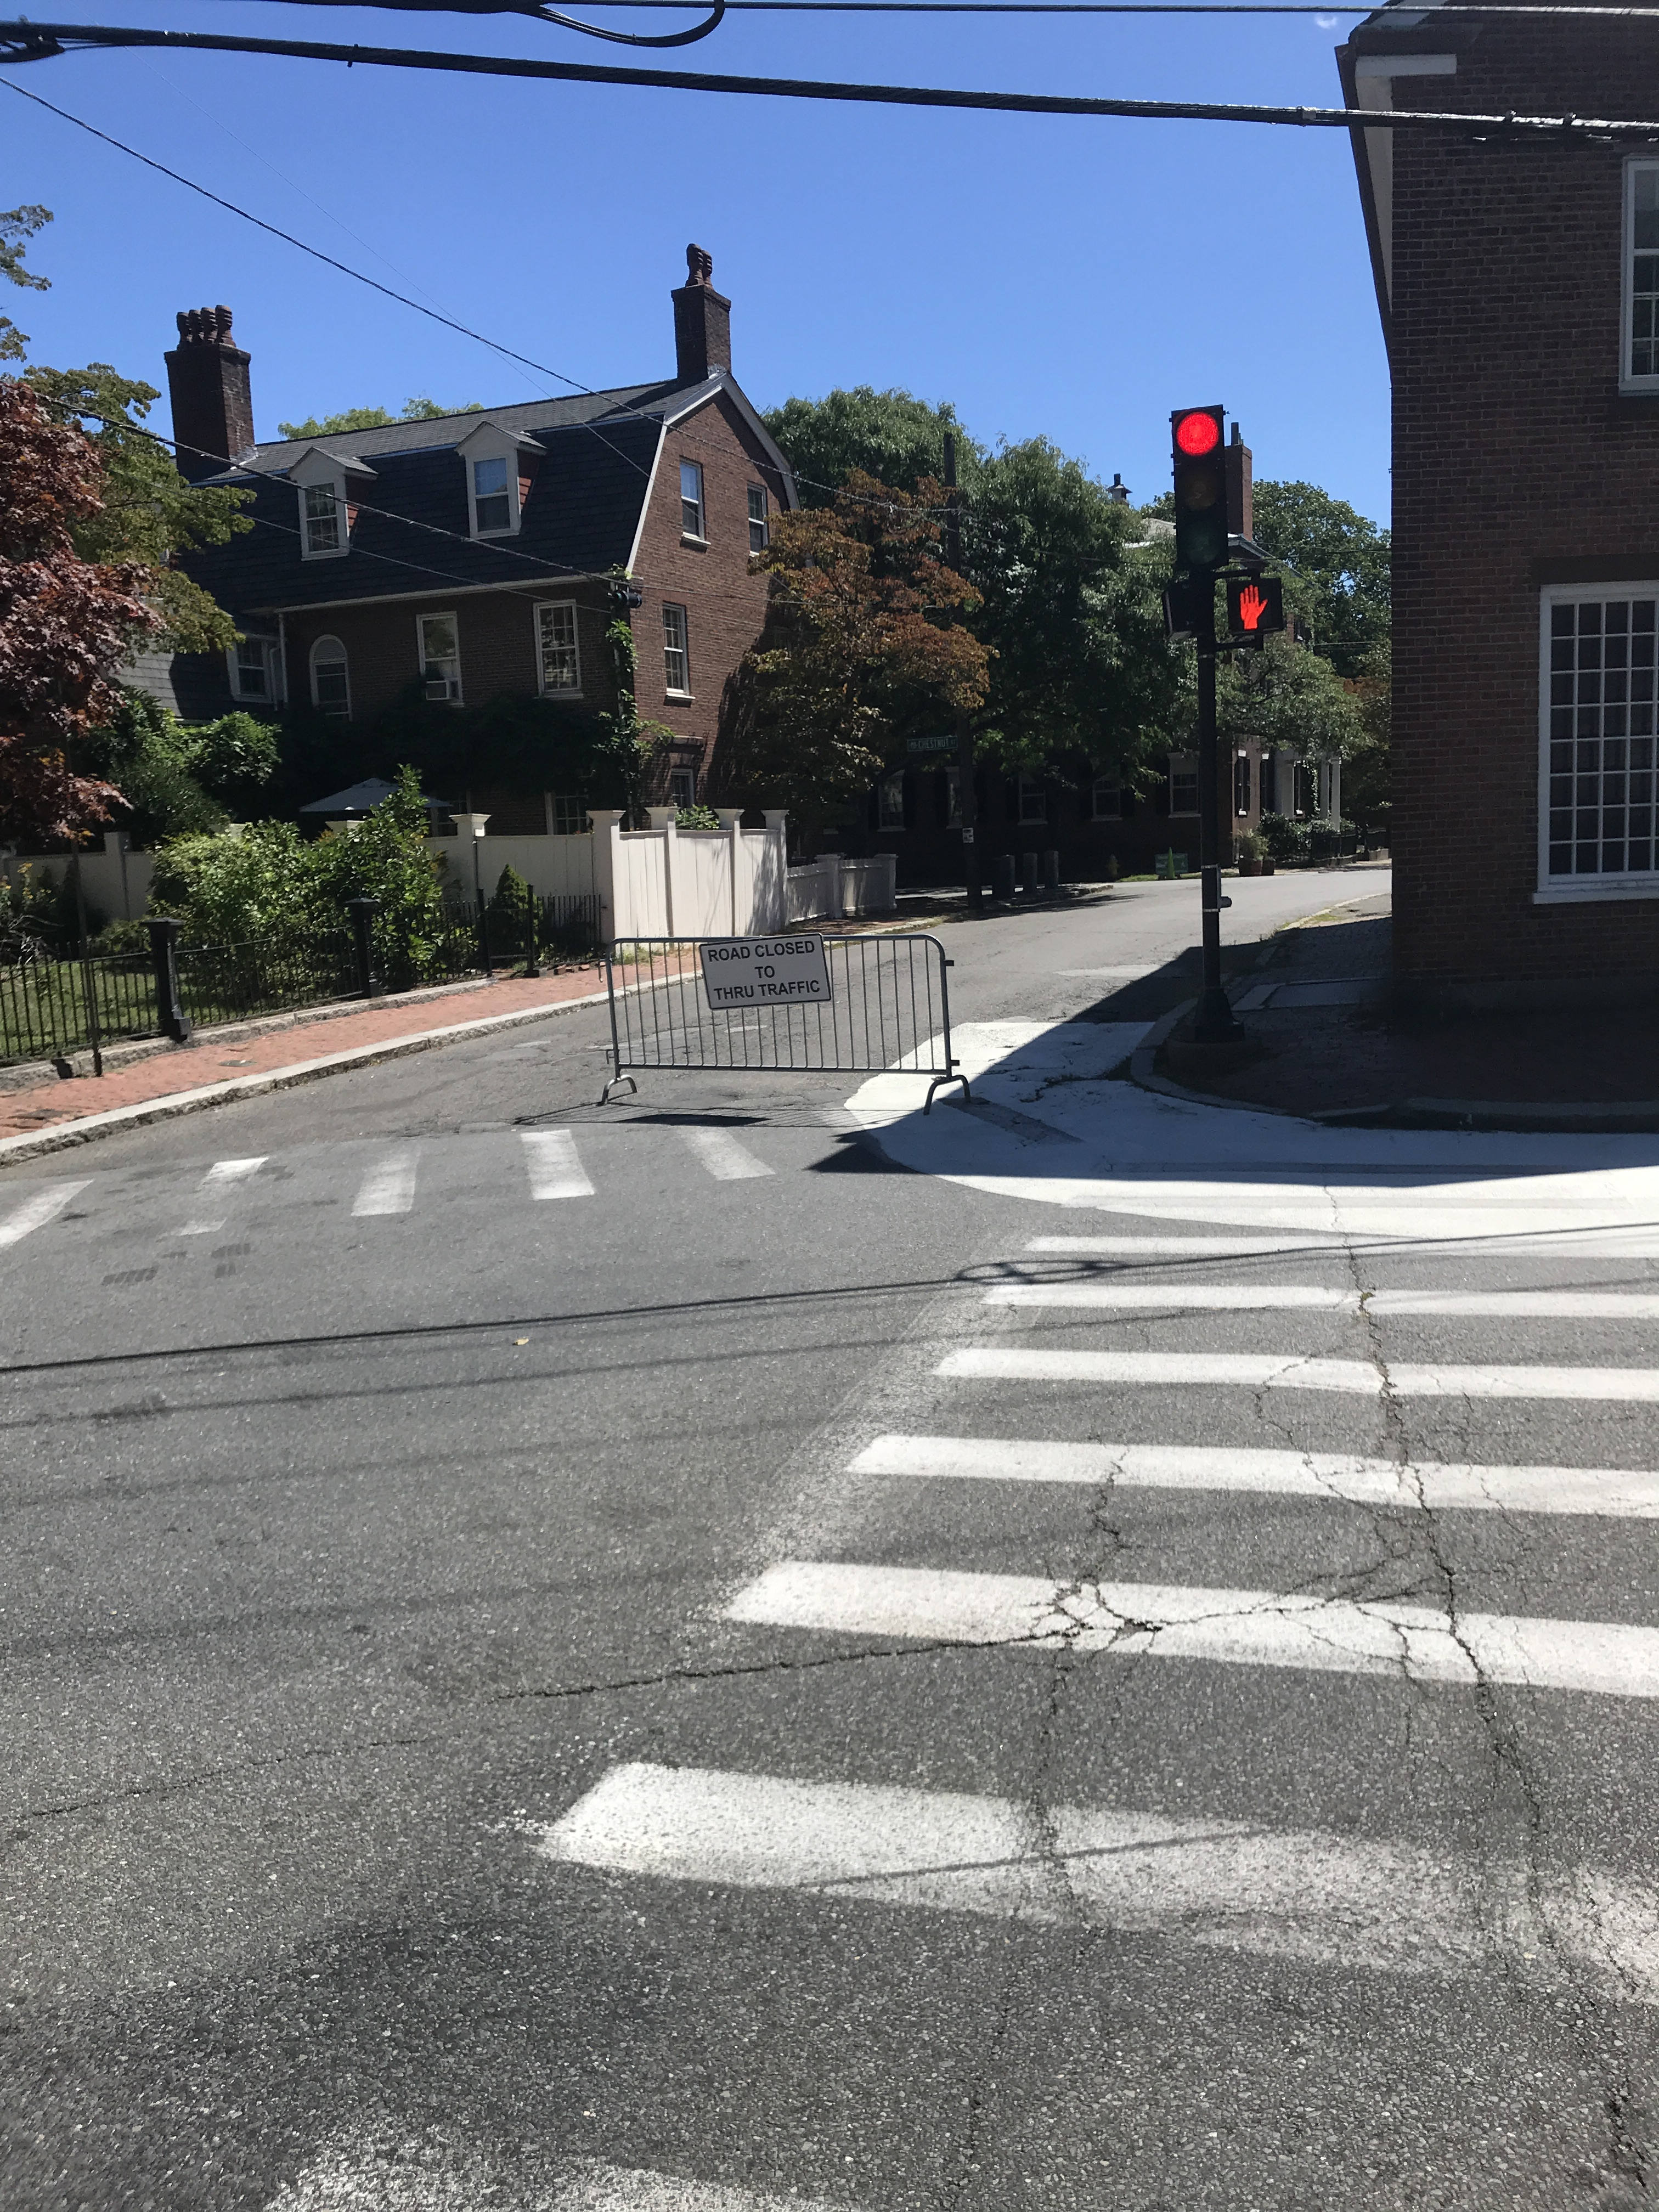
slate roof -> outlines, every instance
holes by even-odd
[[[253,489],[254,529],[188,557],[187,570],[237,617],[354,600],[599,575],[629,561],[663,422],[730,386],[723,375],[699,384],[631,386],[307,440],[261,444],[238,465],[207,481]],[[466,483],[454,448],[486,419],[544,447],[517,536],[505,540],[471,540]],[[307,561],[301,557],[296,490],[283,472],[313,447],[372,466],[346,556]]]

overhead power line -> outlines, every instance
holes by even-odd
[[[724,0],[723,13],[898,15],[1103,16],[1286,16],[1290,17],[1382,16],[1406,11],[1393,0],[1376,5],[1335,4],[1335,0]],[[1518,16],[1659,19],[1659,8],[1567,0],[1441,0],[1431,7],[1433,16]],[[541,0],[357,0],[357,3],[398,11],[476,15],[515,14],[591,30],[542,6]],[[702,4],[702,0],[580,0],[587,8],[681,10]],[[305,0],[305,4],[337,6],[342,0]],[[710,26],[695,26],[695,37],[705,36]],[[1420,10],[1412,7],[1409,20],[1416,22]]]
[[[1304,106],[1112,99],[676,71],[540,60],[125,27],[33,23],[25,20],[0,23],[0,62],[46,59],[75,50],[136,48],[222,52],[444,73],[896,106],[1091,118],[1195,121],[1310,128],[1450,131],[1478,137],[1561,143],[1597,140],[1649,143],[1659,137],[1659,120],[1400,110],[1374,111]]]

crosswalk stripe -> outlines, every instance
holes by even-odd
[[[1256,1448],[1215,1448],[888,1434],[877,1437],[849,1464],[849,1474],[916,1479],[930,1478],[1291,1495],[1410,1510],[1471,1510],[1659,1519],[1659,1472],[1590,1468],[1397,1462],[1350,1455]]]
[[[521,1131],[525,1158],[533,1200],[578,1198],[594,1194],[594,1187],[580,1161],[573,1133],[566,1129]]]
[[[751,1624],[966,1644],[1061,1644],[1074,1650],[1392,1676],[1417,1682],[1473,1686],[1477,1681],[1644,1698],[1659,1698],[1659,1629],[1628,1624],[1467,1613],[1455,1619],[1429,1607],[1285,1593],[1133,1583],[1067,1585],[1048,1578],[836,1562],[787,1561],[765,1571],[732,1600],[726,1617]]]
[[[1381,1396],[1385,1387],[1382,1371],[1370,1363],[1282,1354],[1232,1354],[1125,1352],[994,1347],[963,1350],[947,1355],[934,1371],[953,1379],[1273,1389]],[[1389,1395],[1659,1402],[1659,1369],[1389,1363],[1387,1387]]]
[[[730,1131],[718,1127],[686,1127],[678,1132],[685,1143],[710,1176],[723,1181],[770,1176],[775,1171],[746,1147]]]
[[[1615,1221],[1577,1229],[1494,1228],[1490,1222],[1478,1222],[1466,1208],[1431,1226],[1336,1231],[1320,1225],[1271,1235],[1147,1234],[1054,1236],[1027,1240],[1025,1251],[1057,1255],[1182,1260],[1280,1255],[1304,1256],[1328,1250],[1340,1253],[1351,1249],[1403,1254],[1449,1252],[1480,1255],[1652,1257],[1659,1255],[1659,1241],[1651,1224]]]
[[[1597,1869],[1571,1868],[1537,1878],[1528,1866],[1438,1856],[1417,1844],[1062,1803],[1043,1813],[1012,1799],[635,1763],[613,1768],[560,1820],[542,1828],[535,1848],[550,1862],[651,1879],[794,1891],[880,1904],[1076,1925],[1346,1967],[1451,1977],[1493,1965],[1554,1985],[1586,1972],[1608,1994],[1650,2005],[1659,2001],[1659,1893]]]
[[[39,1186],[0,1222],[0,1249],[12,1245],[58,1217],[78,1193],[88,1187],[89,1178],[54,1182]]]
[[[417,1182],[417,1153],[412,1147],[392,1152],[372,1165],[362,1179],[352,1207],[353,1218],[394,1215],[411,1211]]]
[[[791,2193],[781,2197],[647,2170],[623,2168],[585,2160],[567,2166],[549,2188],[544,2172],[522,2183],[500,2159],[477,2151],[451,2136],[437,2156],[430,2136],[404,2142],[340,2139],[322,2151],[267,2204],[266,2212],[476,2212],[485,2205],[519,2206],[532,2212],[855,2212],[855,2208]]]
[[[1364,1293],[1351,1288],[1303,1285],[1158,1284],[1014,1282],[993,1285],[983,1294],[987,1305],[1103,1310],[1158,1309],[1204,1310],[1300,1310],[1364,1312],[1379,1316],[1413,1316],[1505,1319],[1551,1318],[1636,1321],[1659,1318],[1659,1293],[1565,1291],[1539,1291],[1477,1292],[1381,1289]]]
[[[198,1195],[205,1198],[252,1177],[265,1163],[266,1155],[250,1158],[229,1158],[214,1162],[206,1170],[198,1187]],[[175,1233],[185,1237],[215,1233],[224,1227],[227,1216],[221,1212],[213,1214],[198,1213]]]

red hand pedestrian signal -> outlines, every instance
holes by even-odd
[[[1267,634],[1283,631],[1285,626],[1283,603],[1282,580],[1271,575],[1230,581],[1226,588],[1230,633],[1237,641],[1261,647]]]

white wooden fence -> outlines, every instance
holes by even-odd
[[[849,859],[837,854],[820,854],[811,862],[787,871],[786,919],[788,922],[890,915],[896,911],[896,854],[889,851],[867,859]]]

